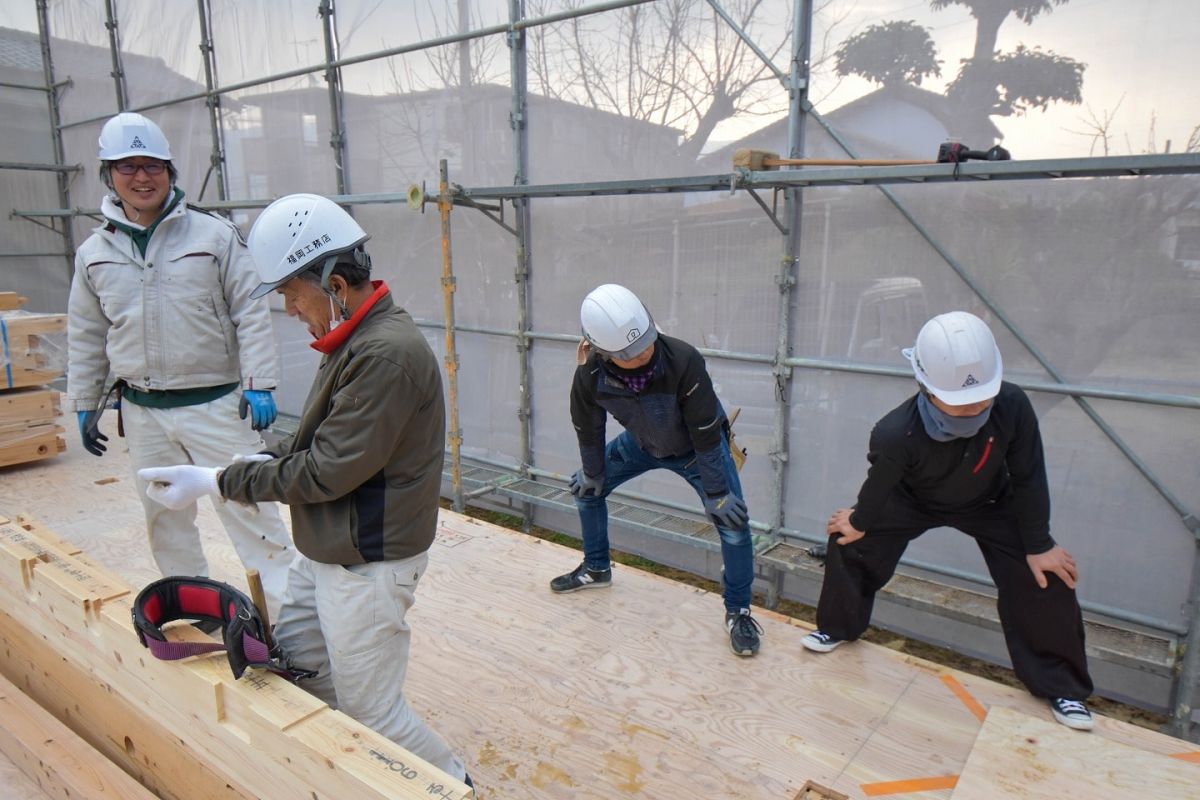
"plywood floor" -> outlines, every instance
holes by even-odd
[[[602,798],[720,798],[792,800],[808,779],[852,797],[950,798],[990,706],[1009,708],[1041,720],[1052,720],[1046,706],[1021,692],[862,642],[819,657],[801,648],[806,627],[764,610],[755,611],[765,630],[763,651],[754,659],[740,659],[728,651],[720,597],[618,565],[613,588],[555,597],[547,588],[548,580],[578,563],[578,552],[444,511],[441,531],[410,619],[415,633],[407,690],[413,705],[463,753],[482,798],[524,800]],[[68,452],[49,462],[0,470],[0,514],[30,513],[137,586],[158,577],[145,545],[140,505],[134,495],[123,444],[110,429],[110,450],[102,460],[86,454],[71,438]],[[1099,719],[1097,732],[1072,738],[1086,751],[1093,736],[1176,758],[1196,751],[1196,746],[1111,720]],[[209,504],[202,503],[199,519],[215,577],[244,587],[241,570]],[[1179,761],[1194,768],[1200,786],[1200,763]],[[11,768],[0,764],[0,781]]]
[[[1197,779],[1197,765],[1130,747],[1098,737],[1086,748],[1080,747],[1072,731],[1054,723],[1032,718],[1007,708],[998,707],[991,709],[953,794],[952,800],[991,800],[1001,791],[1030,800],[1055,800],[1066,797],[1077,797],[1092,800],[1127,800],[1131,798],[1200,797],[1200,783]]]

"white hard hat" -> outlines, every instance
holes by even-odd
[[[598,287],[587,295],[581,306],[581,323],[584,337],[599,353],[621,360],[630,360],[642,353],[657,339],[657,333],[653,321],[641,301],[628,288],[615,284],[606,284]]]
[[[112,161],[135,156],[145,156],[167,161],[172,159],[168,140],[156,124],[141,114],[129,112],[123,112],[109,119],[102,128],[98,142],[98,158],[102,161]]]
[[[925,324],[919,333],[914,347],[902,351],[910,362],[917,380],[937,398],[948,405],[970,405],[995,397],[999,392],[1003,370],[1002,359],[990,329],[981,319],[967,312],[954,311],[936,316]]]
[[[329,257],[351,250],[370,238],[353,218],[339,206],[323,196],[301,193],[283,197],[270,204],[259,216],[249,233],[248,246],[262,282],[251,294],[252,299],[261,297],[302,272],[324,262]]]

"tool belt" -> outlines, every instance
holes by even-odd
[[[222,650],[226,652],[235,679],[240,679],[247,667],[267,670],[293,681],[314,677],[318,672],[293,667],[278,645],[272,648],[267,645],[268,636],[262,618],[250,598],[232,586],[203,577],[167,577],[149,584],[137,595],[132,610],[132,620],[140,641],[159,660],[175,660]],[[223,625],[223,644],[176,641],[168,641],[162,630],[163,624],[180,619],[207,620]]]
[[[735,464],[735,469],[740,472],[747,459],[748,454],[745,448],[740,447],[735,438],[732,426],[740,414],[741,408],[735,408],[726,423],[725,430],[731,454]]]

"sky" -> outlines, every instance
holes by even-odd
[[[1089,119],[1111,117],[1110,155],[1147,153],[1153,119],[1156,136],[1155,150],[1161,152],[1169,138],[1173,152],[1182,150],[1192,130],[1200,123],[1200,93],[1195,84],[1200,71],[1200,0],[1071,0],[1027,25],[1010,15],[1001,28],[997,48],[1008,53],[1020,42],[1085,62],[1082,105],[1053,104],[1047,112],[1031,111],[1022,117],[992,118],[1005,135],[1004,145],[1020,158],[1104,155],[1101,145],[1091,152],[1092,137],[1071,131],[1089,132]],[[839,26],[846,31],[839,40],[868,26],[890,20],[911,20],[928,28],[942,62],[942,77],[924,81],[922,88],[941,92],[957,72],[959,60],[972,54],[976,21],[961,6],[933,12],[926,2],[911,0],[837,3],[837,10],[851,13]],[[874,88],[866,80],[851,77],[820,102],[817,109],[827,111]],[[813,97],[820,97],[829,80],[817,80]]]
[[[1173,151],[1181,150],[1200,121],[1200,94],[1195,85],[1200,72],[1200,0],[1071,0],[1027,26],[1011,15],[1000,30],[999,49],[1009,51],[1022,42],[1085,62],[1082,105],[1055,104],[1047,112],[1031,111],[1023,116],[992,118],[1004,134],[1004,143],[1017,159],[1104,155],[1103,144],[1094,140],[1094,121],[1111,118],[1109,152],[1113,155],[1162,151],[1169,139]],[[314,0],[212,0],[221,81],[226,83],[313,63],[324,54]],[[932,11],[927,0],[834,0],[814,23],[814,48],[835,19],[830,47],[873,24],[894,20],[911,20],[928,28],[942,62],[942,77],[926,80],[922,88],[942,92],[974,45],[975,23],[963,7]],[[339,0],[337,7],[344,54],[352,55],[449,33],[445,10],[457,6],[450,0]],[[162,57],[181,73],[202,82],[192,0],[118,0],[126,48]],[[104,0],[51,0],[51,18],[57,34],[105,44]],[[870,83],[854,76],[838,80],[827,71],[815,74],[810,96],[823,114],[874,89]],[[383,63],[345,70],[346,85],[352,91],[378,91],[392,84],[392,77]],[[35,0],[8,0],[0,5],[0,26],[36,30]],[[473,28],[497,24],[507,18],[507,0],[469,0]],[[725,142],[749,133],[778,117],[754,116],[725,122],[714,135]],[[792,0],[763,0],[764,16],[782,26]],[[507,53],[498,37],[492,37],[495,61],[502,74],[507,67]],[[572,0],[537,0],[543,13],[572,5]],[[237,49],[220,45],[230,35],[240,41]],[[404,62],[419,67],[423,60],[415,57]],[[786,70],[785,56],[776,65]]]

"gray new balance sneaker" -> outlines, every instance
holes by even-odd
[[[552,580],[550,586],[555,593],[571,593],[582,589],[599,588],[605,588],[611,586],[611,568],[603,571],[595,571],[588,569],[586,563],[581,563],[574,571],[557,577]]]
[[[760,648],[760,636],[762,629],[758,622],[752,618],[750,609],[742,608],[735,612],[727,611],[725,617],[726,626],[730,636],[731,651],[740,656],[755,656]]]

